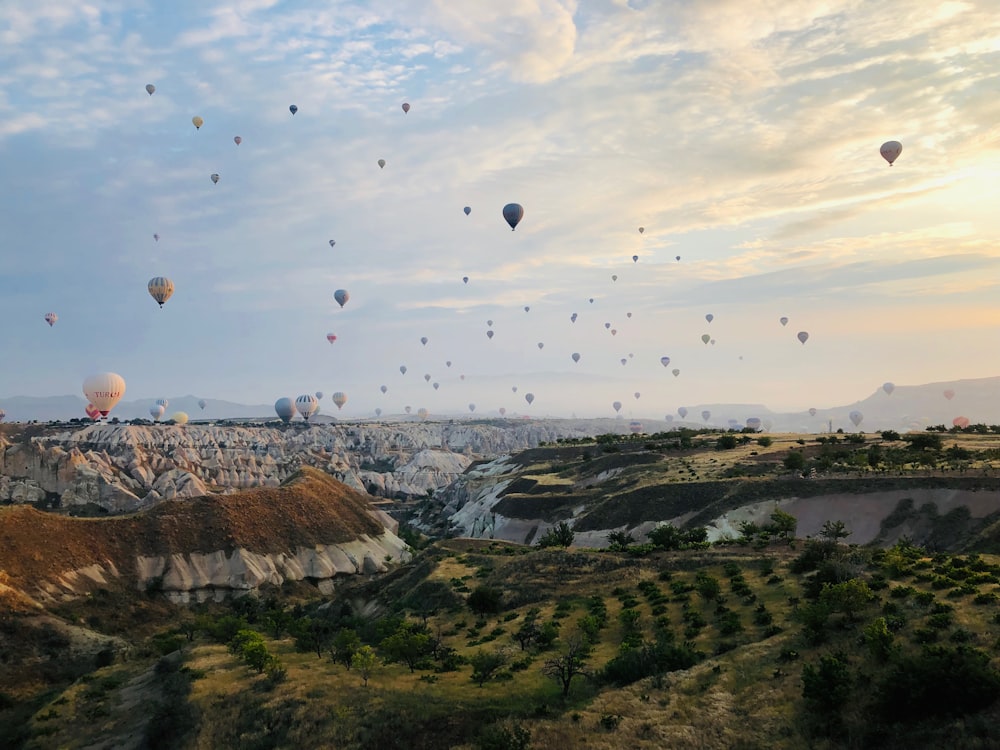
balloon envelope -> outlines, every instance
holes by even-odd
[[[574,352],[571,356],[574,362],[579,362],[581,356],[579,352]]]
[[[804,331],[800,331],[797,335],[798,340],[803,344],[805,344],[809,337],[809,333]]]
[[[406,112],[407,114],[410,109],[410,104],[405,102],[401,105],[403,110],[405,114]]]
[[[682,407],[678,408],[678,413],[681,418],[685,418],[688,412],[688,411],[686,407]]]
[[[235,136],[233,140],[234,140],[234,142],[238,147],[241,143],[243,139],[239,136]]]
[[[530,393],[526,393],[524,397],[526,401],[529,405],[533,402],[535,398],[534,394],[529,392]]]
[[[663,367],[667,367],[670,363],[670,357],[666,356],[664,356],[660,358],[660,362]]]
[[[336,243],[335,240],[331,239],[330,238],[329,243],[330,247],[334,247]]]
[[[145,89],[150,96],[154,93],[156,89],[155,85],[151,84],[146,84]]]
[[[384,168],[386,161],[383,159],[379,159],[377,163],[380,168]]]
[[[644,227],[640,227],[642,226],[638,227],[638,230],[640,234],[644,233]]]
[[[705,410],[701,412],[702,419],[707,422],[711,416],[711,412],[707,410]]]
[[[213,173],[211,176],[211,180],[214,184],[218,183],[220,179],[220,175],[217,173]]]
[[[380,387],[380,391],[384,394],[386,393],[388,389],[386,385],[381,385]]]
[[[340,391],[333,393],[332,399],[339,410],[345,405],[347,401],[347,397],[345,393]]]
[[[964,429],[968,427],[971,421],[966,417],[962,416],[957,416],[959,417],[954,418],[952,422],[954,426]]]
[[[295,408],[303,417],[306,421],[318,410],[318,401],[313,394],[303,394],[296,398],[295,403]]]
[[[407,368],[405,365],[401,365],[399,369],[401,373],[405,375],[406,371],[407,373]]]
[[[426,337],[421,337],[421,339],[420,340],[422,345],[426,345],[428,342],[428,338]]]
[[[513,232],[523,217],[524,209],[520,204],[514,203],[509,203],[504,206],[502,210],[503,217],[511,227]]]
[[[44,319],[47,324],[51,327],[57,322],[58,318],[57,314],[53,312],[45,313]]]
[[[163,304],[171,297],[174,291],[174,286],[170,279],[163,277],[154,277],[148,283],[147,288],[149,293],[162,309]]]
[[[205,409],[207,405],[207,401],[203,399],[199,399],[198,404],[199,408],[203,410]]]
[[[154,404],[149,409],[149,413],[153,420],[157,421],[164,415],[165,409],[162,405]]]
[[[616,412],[620,412],[621,406],[622,408],[622,403],[619,401],[614,401],[612,404],[613,408]]]
[[[714,315],[712,314],[707,314],[706,313],[705,318],[708,323],[711,323],[714,319]]]
[[[294,104],[289,106],[289,111],[294,115],[298,111],[298,107]]]
[[[672,374],[676,377],[679,376],[680,372],[680,370],[676,368],[672,370]]]
[[[578,316],[577,313],[573,313],[570,317],[571,322],[576,322]]]
[[[192,118],[192,123],[198,130],[203,125],[204,121],[200,116],[196,116]]]
[[[337,339],[337,335],[331,332],[326,335],[326,338],[330,344],[334,343]]]
[[[468,216],[471,212],[471,207],[467,206],[465,206],[463,210],[466,215]]]
[[[810,416],[815,416],[817,412],[817,409],[815,408],[809,408],[808,413],[809,411]]]
[[[863,414],[859,411],[851,411],[849,415],[849,419],[855,427],[859,426],[863,419]]]
[[[349,301],[350,297],[349,293],[343,289],[337,289],[334,294],[335,301],[342,307]]]
[[[185,412],[179,411],[171,415],[170,419],[178,425],[183,425],[187,424],[189,420],[189,415]]]
[[[88,403],[85,408],[85,412],[88,417],[92,420],[97,421],[100,417],[100,411],[92,404]]]
[[[789,318],[785,317],[780,317],[779,321],[782,326],[786,326],[789,321]]]
[[[898,141],[893,141],[884,142],[880,148],[880,154],[889,164],[891,166],[901,153],[902,149],[902,144]]]
[[[701,337],[702,342],[707,345],[709,342],[711,338],[709,334],[703,334]]]
[[[943,391],[943,394],[946,399],[951,400],[955,395],[955,391],[950,389],[946,389],[948,390]]]
[[[891,395],[895,388],[895,385],[891,382],[887,382],[882,385],[882,389],[886,392],[884,393]]]
[[[83,383],[83,392],[86,397],[98,410],[102,416],[106,416],[120,400],[125,393],[126,387],[124,379],[116,373],[108,372],[89,376]]]

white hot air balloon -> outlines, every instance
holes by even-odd
[[[149,409],[149,413],[154,421],[158,421],[163,415],[166,409],[161,405],[157,404],[153,404]]]
[[[293,418],[296,413],[295,405],[291,398],[287,397],[282,397],[277,400],[274,406],[276,414],[284,423],[288,423]]]
[[[347,397],[345,393],[339,391],[332,394],[332,398],[339,411],[345,405],[347,401]]]
[[[172,281],[165,277],[154,277],[148,283],[147,287],[149,293],[159,305],[162,308],[164,304],[172,295],[174,291],[174,286]]]
[[[859,411],[851,411],[849,415],[849,419],[855,427],[858,427],[863,420],[863,414]]]
[[[899,156],[902,150],[902,144],[898,141],[893,141],[884,142],[880,148],[880,155],[892,166],[894,162]]]
[[[203,399],[198,400],[198,405],[201,410],[205,409],[207,405],[207,401]]]
[[[83,392],[89,402],[95,406],[104,418],[121,399],[125,392],[126,386],[124,379],[116,373],[108,372],[89,376],[83,383]]]
[[[169,401],[166,399],[161,399],[163,398],[159,399],[155,402],[157,405],[162,406],[165,410],[169,405]]]
[[[891,382],[887,382],[882,385],[882,388],[887,395],[891,395],[895,388],[895,385]]]
[[[296,410],[302,415],[306,422],[318,409],[318,401],[313,394],[303,394],[296,398],[295,403]]]

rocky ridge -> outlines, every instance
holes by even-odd
[[[304,465],[318,468],[356,489],[383,497],[401,499],[424,496],[449,484],[475,460],[522,450],[561,437],[579,437],[618,426],[609,420],[581,421],[557,420],[509,421],[474,423],[433,422],[341,424],[317,426],[247,427],[212,425],[133,425],[96,423],[73,429],[58,429],[36,433],[9,431],[0,434],[0,503],[30,503],[45,507],[93,505],[109,513],[134,512],[165,500],[231,492],[254,487],[277,487]]]

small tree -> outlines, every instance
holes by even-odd
[[[874,599],[874,594],[865,582],[855,578],[836,584],[824,584],[820,598],[822,602],[826,603],[835,611],[842,612],[848,620],[854,622],[857,618],[857,613]]]
[[[469,660],[472,667],[472,680],[476,682],[479,687],[483,687],[484,683],[490,679],[507,663],[507,654],[499,649],[489,652],[481,649],[471,656]]]
[[[523,652],[529,645],[538,638],[540,631],[537,623],[533,620],[525,620],[520,627],[512,636],[518,643]]]
[[[576,536],[567,522],[563,521],[550,529],[539,539],[538,547],[554,547],[559,546],[564,547],[568,547],[572,545],[575,537]]]
[[[680,530],[670,523],[664,523],[649,531],[647,536],[650,542],[656,546],[668,550],[674,550],[678,548],[682,542],[682,536]]]
[[[580,634],[575,634],[566,641],[562,650],[555,656],[545,662],[542,670],[544,674],[554,679],[561,685],[563,698],[567,698],[573,679],[579,676],[587,676],[586,661],[589,656],[589,645],[584,637]]]
[[[805,468],[806,462],[804,454],[799,450],[792,450],[785,456],[783,463],[785,468],[790,471],[796,472],[800,472]]]
[[[892,652],[892,648],[894,636],[888,627],[886,617],[878,617],[864,629],[864,636],[866,644],[874,658],[880,661],[887,661]]]
[[[367,687],[369,678],[372,676],[378,664],[378,658],[371,646],[363,645],[352,655],[351,665],[361,677],[363,681],[363,686]]]
[[[480,585],[469,596],[467,600],[467,604],[472,611],[479,615],[496,614],[502,611],[503,603],[503,592],[499,589],[484,585]]]
[[[797,519],[792,515],[780,509],[775,509],[770,516],[771,522],[769,526],[769,530],[779,537],[786,540],[790,540],[794,539],[797,527]]]
[[[337,633],[332,642],[331,649],[331,656],[333,660],[344,665],[350,671],[353,656],[361,647],[361,641],[356,631],[350,628],[341,628]]]
[[[608,536],[609,548],[614,551],[623,551],[635,541],[631,534],[625,530],[610,532]]]
[[[836,542],[851,535],[851,531],[847,529],[844,521],[833,521],[827,520],[823,525],[819,535],[823,538],[830,541]]]
[[[416,632],[410,624],[403,624],[395,633],[383,640],[380,644],[381,649],[391,661],[402,662],[406,664],[411,673],[415,671],[417,664],[430,650],[430,637],[426,633]]]

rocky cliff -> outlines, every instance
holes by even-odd
[[[132,512],[165,500],[231,492],[254,487],[276,487],[303,466],[317,467],[359,490],[384,497],[401,499],[423,496],[450,483],[476,459],[522,450],[561,437],[577,437],[618,426],[608,420],[586,421],[509,421],[474,423],[384,423],[270,427],[91,424],[73,429],[19,428],[0,433],[0,503],[27,503],[65,507],[92,504],[110,513]]]
[[[312,468],[303,468],[288,484],[278,488],[258,488],[222,496],[166,501],[147,511],[121,517],[94,519],[69,518],[24,507],[0,509],[0,569],[9,585],[44,603],[80,596],[108,584],[113,579],[125,580],[140,590],[159,590],[175,601],[204,600],[252,590],[266,584],[280,585],[286,580],[310,580],[328,592],[339,575],[374,574],[410,557],[407,545],[395,535],[396,523],[372,507],[369,497]]]

